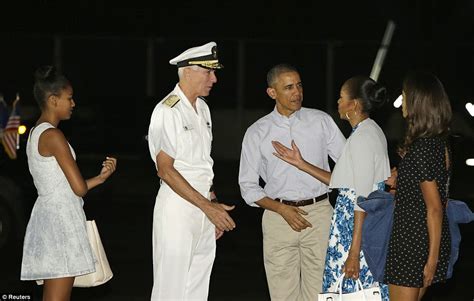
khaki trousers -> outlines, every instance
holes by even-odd
[[[313,226],[300,232],[295,232],[279,214],[265,209],[262,220],[264,263],[270,295],[272,301],[313,301],[317,299],[317,295],[322,289],[322,280],[329,235],[330,225],[333,209],[327,198],[317,203],[300,207],[309,214],[304,216]]]

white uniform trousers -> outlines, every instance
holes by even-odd
[[[201,210],[176,194],[169,186],[162,184],[156,198],[153,219],[153,271],[154,281],[151,300],[207,300],[212,267],[215,257],[216,244],[215,237],[215,227]],[[204,196],[209,198],[209,186],[196,187],[192,186]]]

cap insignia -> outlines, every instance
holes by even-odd
[[[217,59],[217,47],[215,46],[213,46],[211,52],[212,50],[212,54],[213,58]]]

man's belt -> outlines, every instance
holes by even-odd
[[[309,199],[294,201],[289,200],[285,200],[278,198],[277,198],[274,200],[284,204],[297,207],[302,206],[310,205],[326,199],[328,198],[328,194],[326,193],[319,196]]]

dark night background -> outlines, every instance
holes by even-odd
[[[151,229],[154,200],[159,185],[144,137],[152,109],[174,86],[177,80],[176,68],[168,64],[169,60],[186,49],[212,41],[217,41],[220,59],[226,67],[218,73],[218,82],[208,98],[214,124],[213,157],[215,161],[215,184],[220,200],[237,205],[232,215],[239,226],[219,240],[209,295],[209,300],[269,300],[263,266],[260,218],[263,211],[245,205],[240,196],[237,180],[240,146],[244,132],[251,123],[271,110],[275,104],[266,94],[265,72],[277,63],[286,62],[296,65],[300,70],[305,88],[305,106],[325,110],[331,114],[345,134],[349,134],[349,126],[340,121],[336,113],[336,103],[340,85],[348,78],[357,74],[369,75],[388,21],[394,20],[396,27],[379,79],[389,90],[391,102],[373,116],[385,131],[389,143],[392,165],[398,161],[394,151],[403,134],[401,112],[390,104],[400,94],[403,76],[411,69],[423,69],[434,72],[445,85],[454,110],[452,143],[454,158],[454,170],[450,197],[463,200],[473,209],[474,203],[473,181],[474,167],[465,166],[466,159],[474,157],[474,120],[465,109],[465,102],[474,102],[474,0],[445,1],[427,0],[401,1],[392,0],[348,1],[184,1],[124,2],[116,1],[40,1],[0,3],[0,90],[9,104],[19,91],[22,122],[30,128],[40,114],[32,97],[33,75],[36,68],[45,64],[53,64],[59,67],[73,82],[76,106],[72,119],[59,125],[76,151],[78,164],[85,177],[95,176],[104,155],[111,154],[119,159],[118,171],[107,183],[90,192],[85,198],[87,218],[96,219],[115,277],[102,287],[73,290],[72,300],[149,300],[152,285],[151,258]],[[0,182],[0,197],[14,196],[15,201],[0,203],[0,213],[6,238],[0,237],[0,293],[30,294],[40,301],[41,289],[32,283],[18,281],[23,233],[36,195],[27,167],[24,151],[26,135],[21,138],[19,158],[12,162],[0,150],[0,175],[8,182]],[[453,278],[444,284],[435,285],[424,300],[473,300],[468,278],[473,268],[473,224],[461,225],[463,239]]]

